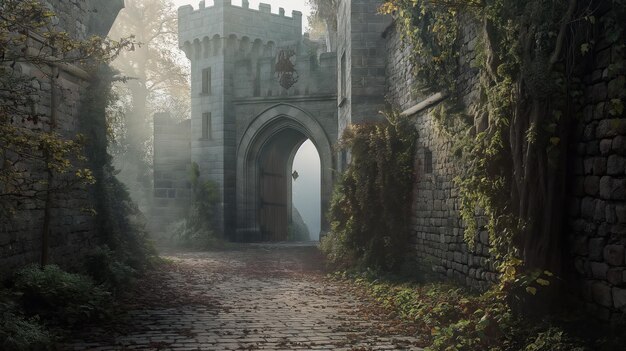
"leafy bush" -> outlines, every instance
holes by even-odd
[[[8,298],[8,293],[4,292],[0,292],[0,349],[5,350],[44,350],[52,341],[52,336],[40,322],[38,318],[32,318],[28,319],[19,312],[15,303]]]
[[[94,175],[97,181],[93,187],[94,195],[97,200],[95,210],[99,224],[101,244],[109,247],[115,254],[118,260],[140,272],[149,267],[153,260],[157,255],[148,235],[145,217],[131,198],[126,186],[117,179],[115,175],[120,172],[115,170],[112,164],[112,158],[107,150],[109,143],[107,132],[109,126],[106,116],[106,109],[116,101],[116,96],[110,87],[117,78],[117,72],[104,64],[94,74],[94,78],[83,100],[81,114],[86,123],[81,123],[82,133],[85,137],[86,143],[85,153]]]
[[[101,222],[101,230],[103,237],[103,244],[113,251],[117,260],[127,266],[139,272],[149,268],[158,255],[150,240],[146,227],[146,220],[143,214],[132,200],[125,185],[115,178],[112,166],[107,166],[101,176],[100,186],[101,196],[100,207],[97,211]]]
[[[121,288],[128,286],[132,284],[137,273],[136,270],[122,262],[120,258],[116,257],[116,254],[105,246],[96,249],[89,255],[85,258],[85,268],[87,273],[98,283],[110,289],[115,293]]]
[[[192,204],[186,212],[186,217],[173,225],[170,229],[174,242],[182,247],[203,248],[214,247],[221,244],[221,238],[216,232],[216,224],[217,208],[219,200],[219,194],[218,185],[210,181],[201,182],[200,176],[199,166],[193,162],[191,174],[192,194]]]
[[[552,327],[543,332],[539,332],[534,340],[525,347],[523,351],[584,351],[585,348],[575,344],[575,341],[562,330],[559,328]]]
[[[322,241],[322,249],[333,263],[345,266],[358,265],[391,269],[401,266],[408,239],[414,168],[415,145],[417,134],[415,128],[408,119],[395,114],[389,114],[385,122],[377,124],[355,125],[345,131],[341,141],[341,146],[351,151],[352,161],[336,187],[330,209],[331,232]]]
[[[385,307],[394,311],[402,318],[408,321],[418,329],[416,335],[420,338],[421,346],[430,351],[471,351],[478,350],[501,351],[586,351],[583,341],[572,337],[564,329],[557,327],[558,323],[540,320],[526,319],[512,312],[506,301],[506,294],[496,288],[482,294],[475,294],[453,285],[439,284],[416,285],[411,283],[398,283],[393,281],[381,280],[370,273],[348,277],[367,294],[373,297]]]
[[[24,268],[16,274],[14,290],[20,294],[25,311],[30,315],[39,315],[43,319],[71,325],[86,320],[100,318],[106,316],[108,307],[111,301],[111,294],[94,284],[93,280],[87,276],[65,272],[56,265],[49,265],[42,269],[35,265]]]

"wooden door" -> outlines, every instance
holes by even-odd
[[[287,175],[284,157],[280,157],[281,152],[276,144],[267,147],[269,148],[261,159],[260,172],[260,196],[259,217],[263,241],[285,241],[288,237],[288,227],[289,221],[287,205]]]

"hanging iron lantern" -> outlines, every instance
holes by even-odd
[[[291,57],[295,56],[295,51],[290,49],[286,49],[279,52],[275,68],[276,77],[279,83],[283,88],[288,89],[292,87],[298,81],[299,75],[295,68],[295,64],[291,61]]]

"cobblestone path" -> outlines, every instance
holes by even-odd
[[[85,350],[297,350],[304,349],[327,350],[417,350],[415,338],[403,334],[409,334],[400,322],[362,298],[357,299],[346,284],[327,279],[321,268],[321,258],[316,248],[290,245],[246,245],[230,251],[191,253],[172,253],[163,255],[170,263],[164,268],[141,281],[135,298],[128,302],[126,317],[114,324],[86,330],[77,334],[74,341],[66,345],[66,349]]]

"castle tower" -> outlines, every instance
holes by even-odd
[[[260,58],[274,58],[278,43],[298,43],[302,38],[302,14],[294,10],[291,17],[286,17],[282,8],[277,15],[271,12],[271,5],[261,3],[258,10],[250,9],[247,1],[243,1],[243,7],[233,6],[229,0],[215,0],[214,6],[207,7],[203,0],[196,11],[190,5],[179,8],[179,43],[191,63],[191,97],[192,105],[191,128],[191,161],[198,164],[201,178],[215,182],[220,189],[219,226],[227,237],[232,237],[236,226],[237,119],[233,102],[236,95],[250,91],[250,97],[261,96],[260,70],[264,67]],[[251,74],[241,74],[235,63],[245,58],[250,64],[245,67]]]

